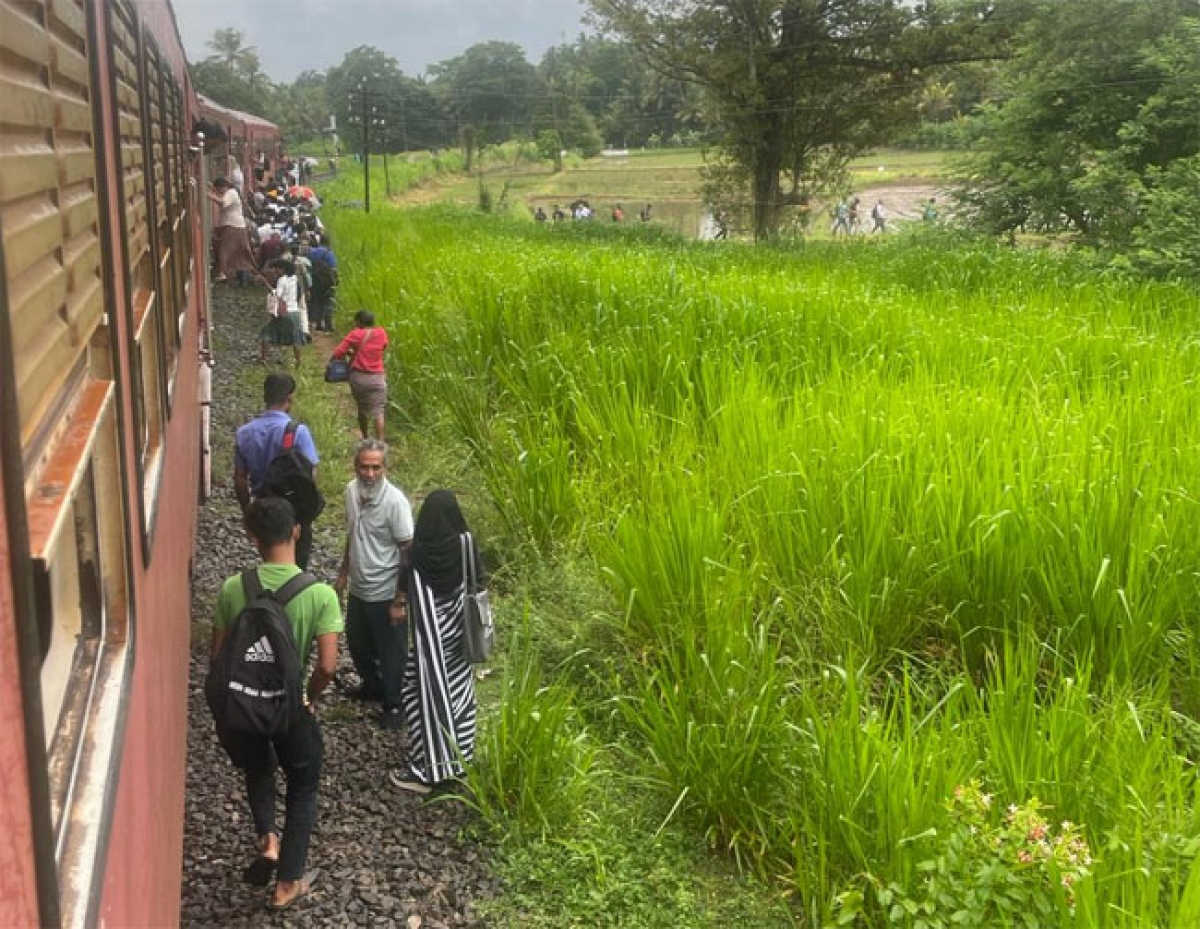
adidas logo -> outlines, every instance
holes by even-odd
[[[254,662],[275,663],[275,657],[268,638],[264,635],[246,650],[244,658],[245,662]]]

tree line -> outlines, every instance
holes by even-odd
[[[1156,272],[1200,274],[1200,251],[1193,244],[1200,211],[1200,11],[1194,0],[859,0],[588,0],[597,33],[551,48],[535,66],[514,43],[485,42],[410,78],[389,55],[369,46],[355,49],[325,74],[307,72],[290,85],[271,85],[236,31],[220,30],[210,44],[214,54],[195,67],[197,86],[220,102],[271,117],[293,141],[317,138],[333,115],[351,141],[365,118],[380,145],[394,151],[462,145],[466,151],[515,138],[531,140],[550,158],[567,148],[592,156],[604,146],[708,145],[707,199],[744,214],[757,239],[775,236],[784,210],[845,188],[849,160],[876,146],[919,140],[962,148],[965,155],[955,191],[958,221],[991,233],[1065,233]]]
[[[330,137],[329,128],[335,124],[345,148],[357,151],[363,119],[370,121],[373,148],[395,152],[471,145],[478,147],[519,139],[534,141],[551,133],[560,148],[595,156],[606,144],[621,147],[699,144],[714,138],[703,114],[700,90],[686,81],[653,70],[632,44],[607,37],[582,35],[575,41],[550,48],[537,65],[528,61],[521,46],[495,40],[474,45],[458,56],[432,65],[423,76],[406,75],[395,58],[370,45],[348,51],[340,63],[324,72],[306,71],[289,84],[270,81],[262,72],[257,54],[237,29],[220,29],[207,43],[212,54],[192,66],[196,88],[219,103],[276,121],[289,142],[303,144]]]

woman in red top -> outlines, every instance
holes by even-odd
[[[350,388],[357,405],[359,428],[364,439],[368,437],[368,422],[374,421],[376,439],[384,440],[385,412],[387,401],[387,385],[384,362],[384,353],[389,343],[388,335],[382,327],[376,327],[373,313],[361,309],[355,316],[355,328],[347,334],[332,355],[335,360],[350,356]]]

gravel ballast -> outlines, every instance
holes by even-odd
[[[393,787],[387,776],[401,762],[402,734],[380,729],[375,706],[354,703],[332,686],[322,701],[321,716],[325,747],[318,821],[312,837],[308,866],[315,879],[312,894],[286,913],[272,914],[264,906],[270,892],[241,883],[241,871],[254,855],[254,836],[242,780],[217,742],[203,694],[212,608],[222,580],[258,561],[244,533],[232,486],[232,439],[235,429],[261,409],[261,379],[244,377],[246,367],[268,373],[254,362],[262,305],[261,290],[216,285],[214,301],[216,357],[212,418],[214,493],[199,514],[192,589],[193,644],[191,666],[181,925],[190,927],[283,925],[296,926],[358,926],[430,929],[484,926],[471,904],[496,893],[485,847],[469,839],[475,813],[456,799],[423,799]],[[340,555],[340,501],[333,500],[317,524],[310,569],[321,580],[333,581]],[[310,346],[303,362],[315,372],[324,362],[323,352]],[[350,680],[352,672],[343,642],[339,678]],[[279,773],[278,826],[283,824],[283,777]]]

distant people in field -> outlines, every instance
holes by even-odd
[[[566,219],[566,213],[561,209],[560,205],[555,204],[552,214],[552,218],[555,223],[558,223]]]
[[[616,204],[611,213],[611,218],[614,223],[618,223],[624,221],[625,215],[620,203]]]
[[[934,224],[938,221],[939,215],[935,198],[931,197],[924,205],[922,212],[922,220],[927,224]]]
[[[251,276],[258,277],[259,273],[251,248],[243,202],[238,192],[225,177],[217,177],[208,196],[210,201],[217,208],[217,215],[214,225],[214,235],[216,239],[216,282],[226,282],[232,275],[240,285],[248,283]]]
[[[842,198],[835,204],[833,212],[833,223],[831,229],[831,235],[835,237],[840,233],[846,235],[850,235],[849,206],[846,200]]]
[[[370,423],[374,424],[375,438],[382,440],[385,434],[385,413],[387,402],[387,383],[383,356],[390,342],[386,330],[375,325],[375,315],[362,308],[355,316],[355,326],[333,352],[333,359],[350,358],[350,389],[357,405],[358,423],[362,438],[367,439]]]
[[[535,209],[534,218],[538,223],[545,223],[547,220],[547,216],[544,210],[540,205]]]
[[[253,501],[245,515],[245,530],[258,551],[262,563],[223,582],[213,623],[211,646],[210,702],[219,740],[234,766],[243,772],[248,803],[256,839],[256,855],[242,872],[244,882],[264,888],[275,882],[266,906],[276,910],[289,909],[312,891],[306,867],[310,838],[317,818],[324,745],[317,716],[317,701],[335,675],[342,618],[335,591],[296,566],[295,549],[298,532],[291,506],[280,497]],[[285,815],[282,833],[276,828],[276,767],[282,767],[286,782]],[[317,655],[312,674],[307,676],[308,659],[315,642]],[[265,618],[268,611],[291,627],[286,630]],[[276,593],[269,599],[262,596],[264,590]],[[276,612],[281,603],[283,618]]]
[[[850,235],[856,235],[861,231],[860,198],[854,197],[850,202],[848,209],[848,229]]]
[[[339,595],[348,592],[346,629],[347,643],[361,684],[349,694],[353,699],[382,702],[381,727],[388,729],[402,728],[401,692],[409,639],[407,590],[401,572],[414,532],[411,505],[402,491],[387,480],[387,445],[377,439],[364,439],[358,444],[354,461],[355,478],[346,486],[345,501],[347,537],[335,589]]]
[[[642,222],[646,223],[650,221],[652,217],[652,204],[647,203],[643,209],[639,211],[639,218]]]
[[[713,215],[713,219],[715,227],[714,240],[727,240],[729,229],[729,214],[723,209],[717,209]]]
[[[887,233],[887,221],[888,217],[886,208],[882,200],[878,200],[872,209],[871,216],[873,224],[872,233],[878,232],[883,233]]]
[[[419,794],[428,794],[437,784],[462,776],[465,764],[473,759],[476,731],[476,706],[473,669],[465,653],[465,558],[470,560],[474,575],[482,583],[482,564],[457,499],[450,490],[437,490],[429,494],[420,509],[413,537],[407,581],[407,605],[413,641],[405,671],[402,696],[411,747],[408,763],[390,777],[397,787]]]

